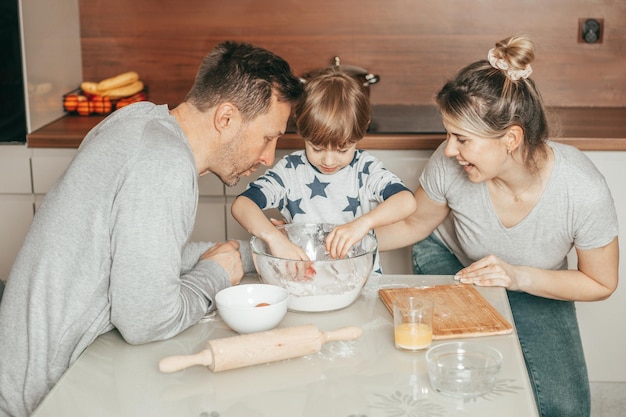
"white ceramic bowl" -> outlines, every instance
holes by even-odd
[[[491,392],[495,385],[497,376],[502,364],[502,355],[500,351],[486,344],[479,342],[448,342],[431,347],[426,354],[428,372],[432,387],[443,394],[459,398],[476,397]]]
[[[376,238],[371,234],[366,235],[362,240],[353,246],[346,257],[341,259],[332,259],[325,249],[324,239],[336,225],[326,223],[306,224],[293,223],[278,227],[291,241],[303,248],[311,261],[290,260],[272,256],[265,242],[256,237],[252,237],[251,242],[252,254],[256,268],[263,282],[285,288],[290,294],[288,309],[293,311],[316,312],[337,310],[349,306],[357,299],[372,270],[377,246]],[[305,271],[315,271],[310,274]]]
[[[265,284],[242,284],[224,289],[218,292],[215,299],[219,314],[226,324],[240,334],[259,332],[272,329],[280,323],[286,314],[289,296],[288,292],[282,287]]]

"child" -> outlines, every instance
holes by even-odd
[[[305,94],[296,106],[296,126],[305,143],[305,149],[286,156],[257,180],[249,184],[247,190],[237,197],[232,206],[233,217],[247,230],[267,243],[272,254],[280,258],[309,260],[303,250],[291,242],[267,219],[262,210],[278,207],[286,223],[330,223],[339,225],[326,238],[326,249],[332,258],[344,258],[349,249],[374,228],[396,222],[412,214],[416,207],[412,193],[397,176],[385,169],[380,161],[366,151],[356,149],[357,142],[364,137],[370,122],[370,105],[366,88],[354,77],[332,67],[311,77],[305,84]],[[381,273],[378,254],[375,259],[374,271]]]

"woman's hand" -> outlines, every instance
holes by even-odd
[[[501,286],[513,291],[522,291],[537,296],[559,300],[576,301],[595,301],[607,299],[616,289],[618,282],[618,268],[619,252],[618,237],[604,247],[586,250],[576,249],[579,269],[548,270],[526,266],[512,265],[505,262],[493,255],[486,256],[459,271],[455,277],[459,282],[483,286]]]
[[[489,255],[481,259],[462,269],[455,275],[455,279],[462,283],[473,284],[480,286],[501,286],[514,291],[519,291],[519,286],[517,279],[517,268],[503,261],[494,255]]]

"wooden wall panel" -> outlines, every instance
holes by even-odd
[[[191,84],[199,62],[207,51],[220,41],[230,39],[246,41],[266,47],[287,59],[297,74],[331,64],[335,55],[341,56],[343,64],[359,65],[381,76],[380,84],[372,86],[371,96],[373,104],[431,104],[433,96],[443,83],[461,67],[475,60],[484,58],[494,42],[510,34],[527,33],[537,42],[538,48],[534,77],[541,89],[547,104],[553,106],[626,106],[626,1],[604,0],[474,0],[316,0],[232,0],[228,2],[209,0],[187,0],[179,2],[160,0],[79,0],[84,80],[97,80],[131,69],[137,70],[149,87],[152,100],[173,105],[181,101]],[[577,44],[577,24],[580,17],[604,17],[605,29],[602,45]]]

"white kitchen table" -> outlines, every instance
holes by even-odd
[[[312,323],[324,332],[348,325],[359,325],[363,330],[362,337],[353,341],[338,341],[325,344],[319,353],[283,361],[214,373],[206,367],[195,366],[173,374],[160,373],[156,367],[160,359],[173,355],[195,353],[203,349],[208,340],[235,335],[217,314],[206,319],[170,340],[138,346],[128,345],[115,330],[99,337],[70,368],[36,410],[32,417],[112,416],[267,417],[429,417],[458,416],[530,417],[538,415],[516,332],[504,335],[478,337],[465,340],[490,344],[503,353],[503,365],[494,391],[478,398],[460,399],[445,396],[431,388],[426,368],[425,351],[413,352],[400,351],[394,347],[392,317],[378,296],[378,288],[398,286],[429,286],[455,283],[451,276],[386,275],[370,278],[357,301],[349,307],[338,311],[319,313],[288,312],[280,327],[293,326]],[[485,298],[513,325],[512,317],[504,288],[478,288]],[[247,281],[254,281],[257,277],[246,277]]]

